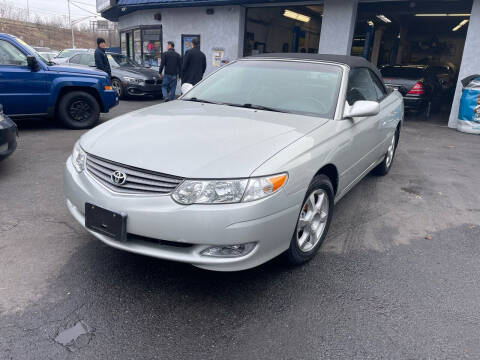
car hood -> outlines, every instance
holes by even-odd
[[[80,142],[81,147],[88,153],[119,163],[153,171],[189,178],[219,178],[248,177],[255,169],[282,149],[328,121],[321,118],[232,107],[224,105],[204,104],[179,100],[149,107],[122,116],[98,126],[84,135]]]
[[[107,76],[105,75],[107,74],[102,71],[97,70],[93,68],[86,68],[82,66],[67,64],[64,64],[60,65],[53,65],[48,67],[49,71],[54,71],[68,73],[72,73],[86,75]]]

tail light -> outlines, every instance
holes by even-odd
[[[408,94],[413,95],[420,95],[425,94],[425,89],[424,85],[420,82],[417,82],[410,90],[408,93]]]

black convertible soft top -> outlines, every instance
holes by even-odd
[[[249,58],[268,58],[283,59],[306,60],[311,60],[332,62],[341,64],[345,64],[351,68],[370,68],[380,79],[384,79],[383,78],[378,68],[364,58],[363,57],[355,56],[338,55],[328,54],[304,53],[267,53],[250,56]]]

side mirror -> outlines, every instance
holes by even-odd
[[[38,63],[36,57],[31,55],[28,55],[27,58],[27,63],[29,68],[33,70],[37,70],[38,68]]]
[[[359,117],[374,116],[380,113],[380,104],[375,101],[367,101],[361,100],[355,102],[352,107],[347,104],[344,113],[344,118],[352,118]]]
[[[181,91],[182,95],[185,94],[193,88],[193,85],[189,83],[184,83],[181,87]]]
[[[92,62],[87,65],[90,67],[96,67],[96,64],[93,62]]]

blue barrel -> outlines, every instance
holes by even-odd
[[[464,87],[462,91],[462,96],[460,102],[459,112],[458,116],[457,127],[459,131],[476,134],[480,134],[480,76],[475,78],[469,79],[468,84],[464,83]]]

